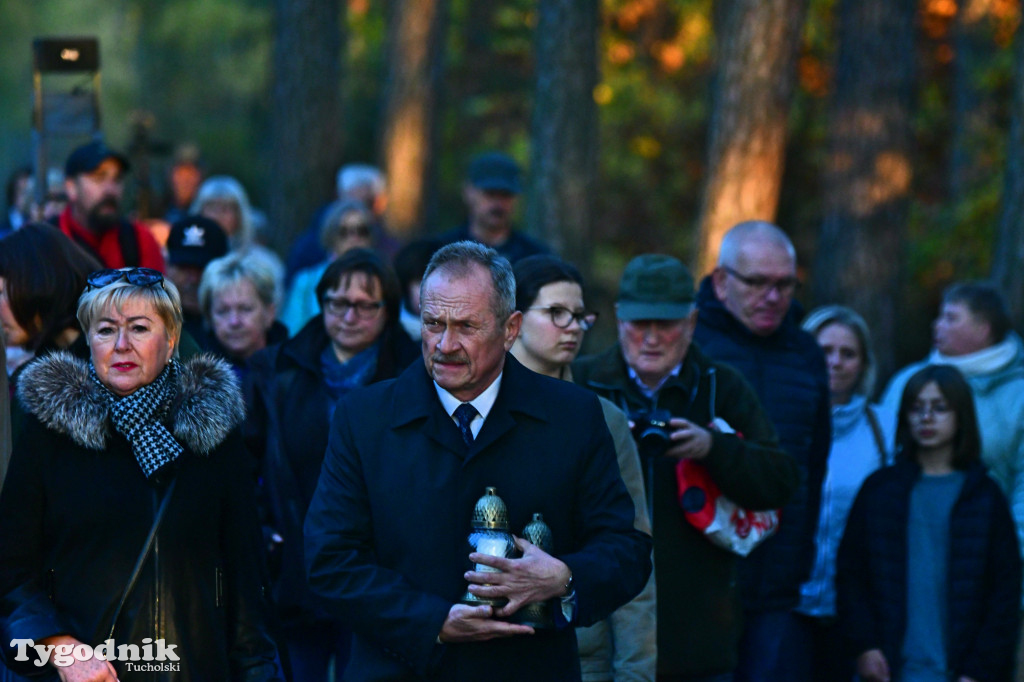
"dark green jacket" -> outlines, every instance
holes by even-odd
[[[782,506],[798,487],[799,473],[795,460],[779,448],[775,432],[749,384],[732,367],[711,361],[693,344],[688,351],[678,376],[670,377],[653,401],[645,397],[630,377],[618,344],[602,354],[578,360],[572,367],[574,381],[608,399],[630,414],[656,406],[705,427],[716,417],[722,417],[739,435],[712,432],[712,448],[704,463],[725,496],[748,509],[770,509]],[[709,675],[729,672],[736,666],[738,641],[741,631],[741,607],[736,582],[737,556],[712,544],[686,521],[678,501],[674,458],[656,457],[643,461],[652,516],[656,573],[658,633],[658,673],[670,675]]]

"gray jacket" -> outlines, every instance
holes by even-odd
[[[651,682],[655,679],[657,658],[655,580],[654,571],[642,592],[634,599],[614,612],[609,618],[594,625],[576,629],[583,682]],[[635,506],[634,526],[650,535],[651,525],[646,506],[643,478],[637,451],[625,413],[604,397],[600,399],[605,419],[614,441],[621,475]]]

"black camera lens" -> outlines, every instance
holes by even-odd
[[[633,432],[641,454],[646,455],[662,455],[671,443],[669,421],[672,415],[666,410],[656,409],[648,411],[634,413],[632,417],[634,424]]]

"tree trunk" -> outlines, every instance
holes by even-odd
[[[708,172],[699,222],[699,244],[696,253],[696,274],[706,273],[715,267],[722,235],[736,223],[751,219],[774,221],[783,173],[788,114],[795,84],[795,61],[808,0],[732,0],[733,6],[726,21],[727,28],[721,41],[714,107],[711,120]]]
[[[916,3],[912,0],[841,0],[835,89],[828,123],[829,139],[824,181],[825,213],[814,272],[816,299],[823,303],[844,303],[863,314],[872,332],[880,377],[888,376],[894,368],[898,326],[898,303],[904,247],[904,234],[912,176],[911,145],[911,106],[914,90],[914,22]]]
[[[283,253],[306,224],[317,208],[335,194],[334,179],[341,160],[340,65],[342,42],[341,24],[345,4],[339,0],[275,0],[275,40],[274,44],[271,137],[272,174],[268,195],[268,217],[273,246]]]
[[[392,0],[390,21],[388,97],[385,110],[382,156],[389,187],[387,222],[390,231],[401,239],[406,240],[423,231],[426,216],[436,208],[436,166],[438,93],[442,71],[442,46],[447,20],[447,2],[443,0]]]
[[[1001,289],[1006,296],[1012,318],[1018,330],[1024,320],[1024,270],[1021,266],[1024,261],[1024,38],[1018,32],[1015,59],[1015,74],[1010,126],[1001,213],[992,261],[992,279]]]
[[[540,0],[536,30],[536,87],[532,127],[530,178],[526,225],[529,231],[541,237],[555,250],[586,272],[589,268],[590,237],[594,216],[593,192],[596,185],[597,145],[598,140],[597,109],[593,94],[597,81],[597,41],[599,26],[599,6],[597,0]]]
[[[995,57],[994,42],[987,24],[993,0],[965,0],[959,7],[954,26],[953,105],[952,139],[949,166],[950,199],[953,205],[970,198],[971,190],[984,180],[987,170],[978,159],[985,151],[985,132],[995,126],[996,103],[981,81],[981,69]]]

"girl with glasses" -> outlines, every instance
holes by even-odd
[[[896,464],[868,477],[853,504],[838,556],[837,581],[840,624],[857,658],[857,673],[866,681],[898,680],[902,682],[962,682],[1011,679],[1019,621],[1021,569],[1016,530],[1005,498],[980,461],[980,439],[971,390],[959,370],[947,365],[931,365],[911,376],[904,390],[898,416]]]
[[[536,255],[521,259],[514,264],[516,284],[516,309],[524,314],[520,331],[511,351],[513,356],[529,369],[554,378],[572,381],[569,364],[578,356],[584,333],[596,322],[597,314],[586,309],[583,302],[582,277],[574,266],[550,255]],[[654,577],[653,572],[647,586],[633,601],[619,609],[608,619],[588,628],[576,629],[584,678],[597,682],[625,677],[650,680],[655,677],[656,649]],[[636,507],[635,526],[646,533],[651,533],[639,460],[626,415],[608,400],[600,398],[605,418],[614,440],[621,474]]]

